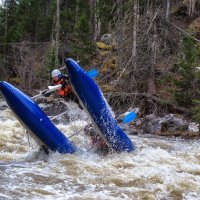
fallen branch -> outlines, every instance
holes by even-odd
[[[119,92],[115,92],[113,93],[105,93],[105,96],[109,96],[109,98],[120,98],[120,97],[124,99],[124,97],[142,98],[145,98],[149,100],[150,101],[154,101],[156,103],[161,105],[170,107],[170,110],[172,110],[178,113],[183,114],[191,115],[192,113],[191,109],[189,108],[180,107],[176,105],[172,102],[168,101],[170,100],[165,100],[161,98],[148,93],[129,93]]]
[[[199,40],[190,34],[179,27],[174,24],[173,24],[167,20],[165,19],[166,22],[172,26],[177,29],[185,35],[190,37],[194,39],[196,42],[200,42],[200,40]]]

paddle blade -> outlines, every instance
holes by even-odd
[[[54,91],[61,88],[63,86],[60,84],[53,86],[48,86],[48,89],[52,91]]]
[[[126,123],[124,124],[132,122],[137,116],[136,113],[132,112],[131,112],[125,116],[123,120],[123,123]]]
[[[98,70],[97,69],[93,69],[91,70],[87,72],[86,72],[88,76],[90,76],[92,78],[96,78],[98,74]]]

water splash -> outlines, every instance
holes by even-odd
[[[64,155],[57,153],[51,153],[48,155],[41,154],[37,149],[29,149],[26,133],[22,127],[9,110],[5,110],[0,113],[0,174],[1,180],[0,199],[84,199],[110,199],[114,200],[125,199],[174,199],[195,200],[199,199],[200,193],[200,149],[199,140],[185,140],[181,139],[160,137],[130,136],[137,146],[137,150],[131,153],[111,154],[105,157],[86,151],[89,145],[88,141],[83,132],[83,131],[73,137],[74,142],[84,150],[72,155]],[[67,125],[62,124],[58,124],[58,128],[68,136],[74,132],[81,129],[87,124],[87,120],[74,121]]]

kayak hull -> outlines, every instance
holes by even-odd
[[[79,99],[91,118],[94,125],[97,129],[99,133],[105,139],[107,144],[116,152],[129,152],[135,149],[134,145],[127,135],[123,131],[118,125],[113,113],[110,108],[105,99],[100,89],[91,77],[89,77],[85,71],[72,59],[66,59],[66,66],[70,81],[74,91],[79,98]]]
[[[41,145],[45,145],[46,146],[53,151],[57,151],[60,153],[73,153],[77,150],[73,143],[71,143],[68,139],[51,121],[37,104],[21,91],[10,84],[6,82],[2,81],[0,83],[0,90],[4,96],[8,105],[14,113],[25,128],[32,134],[30,135],[35,137],[40,146]]]

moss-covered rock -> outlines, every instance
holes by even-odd
[[[116,61],[116,57],[111,57],[113,58],[108,59],[107,63],[106,61],[105,63],[101,69],[102,70],[100,70],[102,74],[106,74],[104,73],[110,72],[116,69],[117,66]]]
[[[97,47],[101,50],[112,50],[114,48],[113,45],[108,45],[102,42],[97,42],[96,45],[97,43]]]

